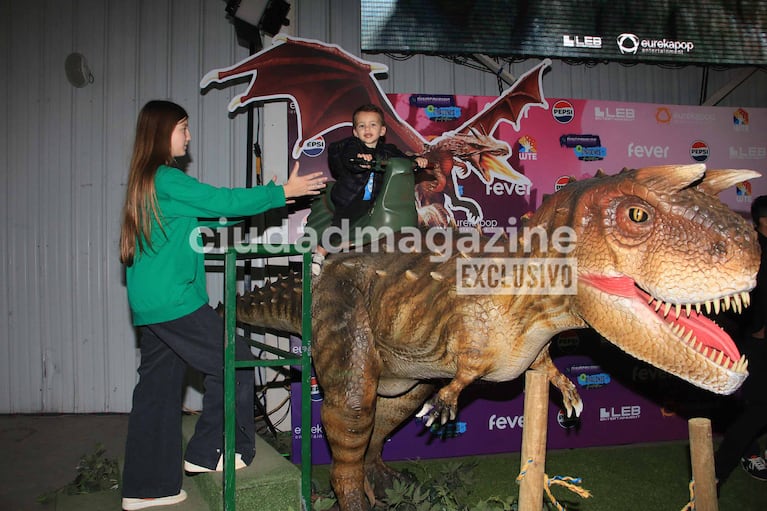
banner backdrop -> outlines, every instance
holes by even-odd
[[[459,227],[509,228],[520,224],[520,217],[535,210],[545,197],[571,181],[591,177],[600,169],[609,174],[628,168],[658,165],[705,163],[708,168],[747,168],[767,174],[767,109],[662,105],[556,98],[549,98],[526,110],[516,124],[499,123],[488,141],[509,144],[508,164],[517,172],[483,175],[470,167],[447,169],[445,189],[428,197],[430,203],[445,206]],[[577,385],[585,405],[579,421],[565,418],[557,390],[551,389],[548,448],[569,448],[681,439],[688,437],[687,418],[701,415],[715,418],[725,412],[728,400],[693,387],[661,371],[625,355],[590,330],[563,333],[551,344],[557,367]],[[383,451],[385,459],[430,458],[520,451],[523,422],[522,379],[504,384],[475,384],[462,393],[457,421],[427,429],[419,420],[412,419],[393,435]],[[498,98],[473,96],[388,94],[388,98],[400,119],[387,119],[387,123],[404,121],[431,142],[459,127]],[[327,171],[326,146],[352,133],[348,125],[303,142],[300,152],[301,172]],[[733,210],[747,216],[752,198],[767,193],[767,178],[741,183],[719,195]],[[321,388],[313,388],[313,462],[326,463],[331,460],[320,422]],[[290,105],[290,148],[298,139],[295,103]],[[297,236],[309,210],[293,215],[288,229]],[[300,391],[293,389],[292,424],[300,424]],[[294,462],[300,454],[301,427],[294,427]],[[348,104],[350,126],[352,112],[359,104]]]

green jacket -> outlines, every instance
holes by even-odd
[[[201,250],[195,250],[192,245],[202,246],[198,227],[212,222],[200,222],[197,218],[238,217],[254,215],[276,207],[284,206],[286,202],[283,187],[271,185],[249,188],[219,188],[202,183],[178,169],[163,165],[158,169],[155,179],[156,192],[162,228],[153,220],[151,235],[152,249],[144,243],[144,252],[137,251],[133,264],[126,269],[127,290],[134,325],[144,325],[174,320],[189,314],[208,302],[204,264],[204,255]]]

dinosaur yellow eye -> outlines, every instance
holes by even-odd
[[[648,220],[649,216],[648,212],[642,208],[634,206],[635,207],[630,207],[628,211],[629,217],[633,222],[638,223],[642,223]]]

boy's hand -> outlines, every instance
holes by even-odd
[[[428,161],[429,160],[424,157],[419,156],[415,158],[415,162],[418,167],[423,169],[427,167],[429,163]]]

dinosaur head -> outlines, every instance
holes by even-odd
[[[540,215],[560,225],[571,225],[577,236],[574,252],[578,267],[578,291],[574,299],[574,310],[584,321],[625,352],[702,388],[721,394],[733,393],[747,377],[746,364],[729,335],[701,313],[731,309],[738,312],[748,304],[748,291],[753,288],[760,261],[760,251],[755,230],[751,224],[731,210],[716,197],[719,192],[739,182],[760,176],[756,172],[744,170],[706,170],[704,165],[670,165],[623,171],[613,176],[599,177],[567,185],[541,208]],[[576,204],[574,209],[564,209],[563,204]]]

